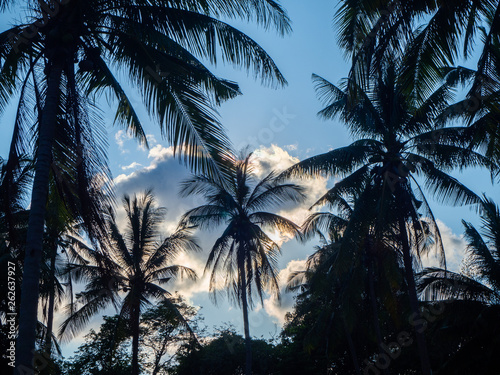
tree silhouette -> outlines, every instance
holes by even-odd
[[[229,297],[242,308],[243,314],[246,355],[245,374],[250,375],[252,362],[251,341],[247,311],[253,307],[254,302],[252,297],[255,293],[262,301],[265,288],[278,297],[279,291],[277,276],[277,257],[280,251],[280,245],[272,240],[264,230],[277,230],[282,233],[287,233],[300,236],[298,225],[281,216],[264,210],[288,202],[300,202],[303,198],[303,189],[295,184],[279,182],[273,171],[258,182],[250,160],[251,154],[241,159],[227,159],[228,169],[232,172],[224,185],[207,175],[197,175],[183,183],[181,194],[185,196],[196,194],[204,197],[206,204],[188,211],[182,221],[208,229],[224,225],[224,231],[212,247],[204,270],[211,270],[210,283],[210,291],[216,302],[216,296],[220,289],[224,289]]]
[[[86,281],[85,290],[78,295],[76,301],[68,306],[69,316],[61,326],[61,334],[74,335],[97,313],[111,304],[119,311],[119,316],[129,321],[132,338],[132,375],[139,375],[139,351],[140,319],[143,309],[154,300],[161,301],[171,307],[173,311],[180,315],[174,303],[170,302],[171,294],[161,286],[172,281],[178,276],[196,279],[196,274],[191,268],[170,263],[182,251],[199,249],[190,234],[190,228],[181,227],[171,235],[160,241],[160,225],[166,209],[156,207],[154,197],[151,191],[146,191],[143,196],[131,198],[126,194],[123,199],[123,206],[126,213],[127,231],[123,233],[119,229],[116,217],[112,211],[109,212],[108,228],[110,236],[108,244],[105,248],[98,250],[80,246],[77,252],[73,252],[74,263],[70,265],[68,271],[75,281]]]

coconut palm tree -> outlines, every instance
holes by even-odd
[[[481,1],[453,3],[439,2],[424,0],[405,2],[383,1],[373,4],[365,0],[350,2],[344,2],[335,15],[339,30],[339,44],[361,65],[363,58],[381,62],[381,57],[389,50],[410,50],[407,56],[408,64],[405,71],[414,73],[413,82],[417,87],[431,89],[430,81],[439,77],[444,66],[454,65],[460,57],[471,58],[477,43],[482,48],[478,62],[479,76],[488,77],[496,76],[495,68],[496,60],[491,58],[495,55],[496,45],[500,30],[499,25],[500,1]]]
[[[304,314],[309,314],[315,319],[306,336],[304,346],[316,348],[320,345],[324,345],[324,352],[331,357],[333,352],[344,339],[338,332],[344,332],[347,345],[357,374],[362,373],[358,356],[363,353],[366,357],[370,356],[374,348],[370,346],[371,337],[376,337],[377,349],[382,352],[383,337],[381,328],[382,324],[381,313],[394,321],[394,307],[400,304],[396,296],[403,283],[397,254],[390,248],[391,232],[384,236],[374,232],[377,223],[369,218],[375,218],[376,202],[375,196],[369,197],[375,191],[368,186],[370,180],[358,181],[357,191],[345,191],[342,180],[312,206],[327,205],[335,212],[316,212],[310,215],[303,224],[302,229],[305,239],[319,234],[322,244],[308,259],[305,271],[296,272],[291,274],[288,285],[289,290],[300,290],[295,319],[300,322]],[[372,320],[366,321],[366,314],[371,314]],[[353,341],[353,334],[359,339]],[[363,344],[354,344],[360,340]],[[384,301],[383,305],[378,301]]]
[[[224,184],[205,174],[197,175],[183,183],[181,191],[182,196],[201,195],[206,200],[206,204],[192,209],[184,215],[183,222],[196,225],[207,229],[224,225],[224,231],[212,247],[204,271],[211,270],[210,281],[210,291],[216,303],[217,293],[224,289],[227,293],[228,297],[241,307],[243,315],[246,355],[245,374],[250,375],[252,370],[251,338],[249,330],[248,312],[254,305],[253,295],[257,295],[262,302],[265,289],[279,297],[277,258],[280,251],[280,245],[269,237],[265,230],[278,231],[300,236],[299,227],[291,221],[279,215],[262,210],[288,202],[300,202],[304,197],[302,187],[289,183],[280,183],[273,171],[258,182],[250,160],[251,154],[241,159],[232,158],[226,161],[231,174]]]
[[[101,249],[93,249],[79,245],[78,252],[72,250],[71,255],[73,262],[68,269],[68,275],[73,277],[73,281],[86,281],[85,290],[78,295],[76,301],[68,306],[70,316],[63,322],[60,332],[68,337],[77,333],[88,321],[94,315],[111,304],[118,309],[121,317],[129,320],[132,334],[132,375],[138,375],[140,371],[138,357],[139,353],[140,317],[145,307],[151,304],[151,299],[169,302],[170,293],[161,286],[178,277],[186,276],[191,279],[196,279],[196,273],[188,267],[172,264],[173,259],[182,251],[197,250],[198,247],[190,233],[190,228],[182,227],[161,241],[160,226],[166,210],[155,206],[155,200],[151,191],[146,191],[143,196],[130,198],[127,194],[123,199],[123,206],[126,213],[127,231],[123,233],[119,229],[117,219],[112,211],[109,212],[108,227],[110,237],[107,246]],[[174,303],[169,304],[175,309]]]
[[[423,192],[422,183],[439,200],[456,204],[478,203],[479,199],[473,192],[447,173],[458,167],[481,166],[497,172],[498,166],[478,151],[478,147],[469,147],[465,136],[467,127],[437,127],[433,120],[447,107],[451,92],[447,84],[441,86],[423,100],[406,89],[406,82],[401,76],[402,63],[396,57],[384,61],[382,70],[371,77],[367,85],[360,85],[353,79],[347,79],[341,89],[318,76],[314,76],[317,92],[327,106],[318,113],[323,118],[330,119],[338,115],[357,139],[351,145],[303,160],[288,170],[283,176],[324,174],[330,176],[341,176],[341,183],[332,189],[330,194],[335,195],[339,189],[355,191],[362,186],[361,181],[371,181],[365,185],[376,191],[377,200],[371,203],[377,210],[376,221],[373,217],[376,236],[393,231],[393,247],[400,253],[403,260],[411,307],[415,316],[419,316],[417,295],[414,278],[414,266],[418,266],[421,251],[425,251],[431,240],[436,242],[438,254],[444,264],[444,255],[438,229]],[[420,350],[423,374],[430,374],[430,368],[423,335],[417,332],[417,340]]]
[[[61,93],[61,104],[57,121],[57,131],[54,136],[49,176],[49,188],[47,198],[42,257],[40,267],[40,302],[46,303],[42,309],[47,325],[43,328],[44,334],[40,349],[50,357],[52,342],[55,342],[52,334],[54,312],[56,300],[60,300],[64,290],[57,277],[59,258],[57,251],[61,246],[70,226],[79,223],[79,230],[83,230],[94,240],[102,238],[104,233],[103,211],[106,205],[112,202],[112,194],[106,181],[110,181],[111,177],[106,165],[101,163],[105,158],[103,141],[99,121],[91,128],[88,120],[93,117],[94,111],[85,100],[79,99],[80,117],[75,123],[70,120],[71,115],[66,116],[61,114],[69,113],[73,99],[69,98],[65,93]],[[21,90],[21,97],[18,104],[8,162],[6,164],[8,177],[20,153],[34,154],[37,150],[36,137],[34,142],[29,141],[31,124],[39,120],[26,112],[26,108],[32,107],[39,110],[42,104],[40,95],[29,96],[26,81]],[[34,92],[44,91],[43,81],[32,71],[31,76],[34,83]],[[18,254],[19,259],[23,258],[24,251]],[[19,268],[20,272],[24,269],[24,264]],[[94,121],[100,118],[94,117]]]
[[[19,365],[31,370],[38,297],[39,264],[41,259],[43,230],[50,167],[55,135],[59,130],[58,123],[62,115],[75,127],[76,135],[81,134],[79,122],[83,115],[79,103],[80,98],[105,93],[117,98],[116,120],[143,142],[147,143],[142,125],[126,92],[112,72],[116,69],[124,69],[139,90],[148,110],[156,116],[166,137],[189,165],[197,170],[208,170],[215,174],[221,173],[216,162],[218,152],[223,155],[229,143],[212,106],[239,94],[238,86],[232,82],[216,77],[199,60],[205,59],[215,63],[220,58],[226,62],[252,70],[265,82],[281,86],[286,82],[272,60],[261,47],[247,36],[217,18],[244,18],[266,26],[275,26],[279,32],[284,33],[290,30],[289,20],[281,6],[273,1],[263,0],[252,2],[226,1],[158,1],[145,3],[141,1],[64,1],[57,2],[28,2],[31,11],[29,20],[0,34],[0,115],[10,98],[32,86],[34,95],[39,98],[37,151],[35,159],[35,172],[27,243],[29,247],[24,264],[26,276],[23,280],[19,336],[17,355]],[[37,90],[34,76],[43,72],[42,90]],[[79,166],[85,158],[81,152],[74,158]],[[2,1],[0,6],[3,10],[14,2]],[[76,73],[75,62],[79,62]],[[68,100],[66,107],[63,98]]]
[[[40,349],[48,359],[52,357],[52,349],[57,344],[54,326],[54,314],[66,298],[73,299],[73,280],[63,273],[67,267],[69,260],[67,256],[67,251],[71,249],[81,248],[85,246],[83,240],[80,235],[85,234],[84,226],[82,222],[74,219],[74,217],[65,205],[63,200],[52,187],[48,203],[47,213],[44,237],[44,247],[43,262],[41,266],[40,289],[40,304],[44,320],[46,322],[44,332],[44,339]]]
[[[8,166],[8,162],[0,157],[0,266],[9,271],[3,272],[0,278],[0,289],[5,298],[1,299],[0,306],[1,310],[0,315],[0,348],[6,352],[10,346],[8,318],[7,313],[19,313],[19,299],[8,300],[9,291],[19,290],[21,283],[20,272],[22,265],[19,255],[24,251],[28,216],[29,212],[27,208],[30,182],[32,177],[30,161],[22,157],[13,167]],[[1,364],[3,368],[7,368],[7,364],[12,360],[5,358]],[[16,272],[12,272],[14,267]]]
[[[429,305],[437,304],[444,308],[441,321],[434,334],[434,342],[441,342],[444,348],[448,347],[453,348],[446,360],[442,361],[440,371],[447,373],[467,374],[472,372],[491,373],[496,364],[499,345],[498,340],[500,329],[497,318],[500,308],[500,260],[498,250],[500,243],[500,208],[490,199],[484,197],[480,205],[481,229],[477,230],[470,222],[462,221],[465,228],[465,238],[468,244],[466,256],[461,272],[456,272],[436,267],[426,268],[418,275],[417,284],[422,300],[428,301]],[[481,361],[477,362],[480,355]]]

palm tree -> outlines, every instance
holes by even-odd
[[[310,215],[303,224],[302,229],[305,239],[319,234],[322,244],[308,259],[306,270],[291,274],[288,285],[289,290],[301,290],[296,307],[295,320],[300,321],[306,315],[312,315],[314,321],[305,338],[304,346],[317,348],[322,342],[326,354],[332,357],[332,350],[339,347],[341,339],[337,332],[345,332],[345,338],[357,374],[361,373],[358,357],[361,352],[368,358],[372,349],[369,344],[371,336],[376,338],[378,350],[382,351],[383,336],[381,328],[382,323],[380,307],[384,308],[385,315],[394,319],[395,307],[400,304],[396,297],[398,291],[402,286],[398,256],[390,247],[390,233],[381,236],[374,231],[376,224],[371,218],[375,217],[376,206],[374,197],[369,197],[372,192],[368,181],[358,181],[357,191],[344,191],[341,181],[310,208],[324,203],[337,212],[316,212]],[[372,314],[372,321],[366,321],[366,314]],[[384,306],[379,306],[379,301],[384,301]],[[353,341],[353,335],[359,339]]]
[[[490,199],[484,197],[480,204],[481,230],[477,230],[470,222],[462,221],[465,228],[465,238],[468,244],[463,268],[459,273],[436,267],[424,269],[418,276],[417,285],[422,299],[445,308],[435,334],[435,341],[452,350],[441,364],[440,372],[463,374],[474,372],[491,373],[495,366],[499,345],[497,340],[500,330],[497,317],[500,310],[500,259],[498,250],[500,243],[500,208]],[[477,358],[481,358],[478,364]]]
[[[60,272],[60,256],[59,252],[60,251],[64,233],[68,230],[71,222],[70,216],[61,204],[50,204],[54,203],[54,195],[49,198],[49,205],[47,215],[44,239],[44,246],[43,263],[41,267],[40,294],[40,301],[43,305],[44,317],[46,321],[46,331],[44,339],[44,344],[42,349],[50,359],[52,347],[54,313],[56,308],[56,304],[61,298],[64,293],[64,288],[58,277]]]
[[[120,317],[129,320],[132,334],[132,375],[138,375],[140,371],[138,358],[139,352],[140,316],[145,307],[151,304],[151,299],[164,301],[177,311],[174,304],[170,300],[171,294],[161,286],[176,278],[186,276],[191,279],[196,279],[196,274],[192,269],[179,265],[171,265],[172,261],[179,252],[186,250],[197,250],[198,246],[190,234],[190,228],[181,227],[174,233],[160,242],[159,226],[165,213],[165,209],[156,207],[154,197],[151,191],[146,191],[142,197],[134,196],[133,200],[126,194],[123,199],[123,204],[126,214],[128,228],[125,233],[120,232],[115,214],[110,210],[108,224],[110,238],[106,247],[99,250],[79,246],[78,252],[72,251],[71,256],[74,262],[68,269],[68,273],[76,281],[86,281],[86,288],[68,308],[70,315],[61,326],[61,334],[74,335],[85,325],[92,316],[112,303],[119,311]],[[77,310],[76,305],[81,305]]]
[[[39,265],[41,260],[45,211],[53,146],[62,116],[75,128],[75,137],[82,136],[81,121],[84,114],[80,107],[81,98],[103,93],[116,97],[117,103],[116,120],[123,124],[127,130],[146,144],[145,134],[140,121],[126,93],[112,72],[112,68],[124,68],[139,89],[148,110],[156,115],[166,137],[189,165],[195,169],[220,173],[216,160],[218,154],[224,154],[229,142],[212,106],[239,94],[238,86],[234,83],[214,76],[198,59],[206,59],[214,63],[220,58],[232,64],[251,69],[266,82],[277,85],[285,84],[285,80],[271,59],[260,46],[244,34],[218,19],[219,17],[248,19],[265,26],[274,26],[281,34],[290,31],[289,20],[281,6],[274,1],[262,0],[249,3],[236,1],[158,1],[146,3],[139,1],[122,1],[112,2],[100,0],[85,1],[75,0],[55,2],[48,5],[44,2],[29,2],[32,18],[26,24],[16,26],[0,34],[0,60],[2,64],[0,78],[0,115],[5,108],[9,98],[20,92],[22,101],[29,85],[35,88],[31,94],[38,97],[38,137],[32,198],[22,292],[19,337],[17,352],[18,365],[31,369],[38,296]],[[77,148],[76,167],[80,168],[85,155]],[[2,0],[0,8],[4,9],[14,2]],[[43,71],[42,81],[37,83],[35,77]],[[75,73],[75,61],[79,61],[78,69]]]
[[[206,229],[225,225],[224,232],[216,241],[211,250],[204,271],[211,269],[210,282],[210,291],[216,303],[217,292],[223,289],[227,292],[228,297],[241,307],[243,314],[246,355],[245,374],[250,375],[252,363],[251,340],[249,329],[248,312],[254,305],[253,295],[257,294],[262,303],[264,290],[267,289],[276,296],[280,296],[277,275],[277,257],[280,251],[280,245],[272,240],[264,230],[277,230],[283,233],[289,233],[300,237],[299,227],[289,220],[279,215],[261,210],[290,201],[299,203],[304,197],[302,187],[289,183],[280,183],[272,172],[259,181],[255,181],[255,173],[252,167],[249,155],[239,160],[235,158],[227,160],[228,168],[231,173],[225,185],[205,174],[197,175],[183,183],[181,193],[184,197],[195,194],[204,196],[206,204],[190,210],[184,215],[183,222],[196,225]]]
[[[67,256],[67,251],[71,249],[81,248],[85,246],[83,240],[80,235],[85,234],[83,222],[74,219],[73,213],[68,210],[63,199],[57,193],[52,187],[48,203],[47,214],[44,237],[44,247],[43,262],[41,266],[40,289],[40,301],[46,326],[44,330],[44,340],[39,350],[43,351],[46,358],[51,358],[52,352],[52,348],[57,345],[56,336],[54,333],[54,315],[57,308],[61,306],[65,297],[73,298],[73,280],[63,273],[67,267],[69,260]]]
[[[426,251],[431,240],[436,241],[438,254],[444,264],[444,255],[438,229],[424,195],[421,183],[432,192],[437,199],[455,204],[478,203],[478,198],[473,192],[447,173],[457,167],[482,166],[495,171],[499,167],[479,152],[476,147],[469,147],[465,136],[467,127],[437,127],[433,121],[447,106],[451,92],[447,84],[440,87],[423,100],[406,90],[405,81],[401,77],[402,63],[396,58],[385,60],[382,70],[371,78],[366,86],[362,86],[353,79],[346,79],[342,90],[319,76],[314,76],[317,91],[327,106],[319,112],[321,117],[329,119],[339,115],[357,140],[350,145],[302,161],[289,169],[284,175],[310,175],[321,174],[341,176],[342,180],[325,196],[336,196],[339,191],[357,191],[362,185],[375,190],[377,198],[371,205],[377,208],[376,218],[371,218],[375,224],[376,239],[381,239],[380,235],[390,231],[394,233],[392,243],[403,258],[411,308],[415,316],[419,316],[417,296],[413,272],[414,265],[418,265],[421,251]],[[423,374],[430,374],[430,368],[423,335],[417,332],[417,340],[420,350]],[[427,218],[422,218],[419,208]],[[370,181],[363,185],[362,181]]]

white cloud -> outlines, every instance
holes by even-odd
[[[173,147],[165,147],[159,144],[157,144],[149,150],[148,157],[149,158],[153,159],[153,163],[155,163],[155,167],[158,162],[164,161],[172,157],[173,157],[174,152],[173,151]]]
[[[202,253],[182,253],[175,259],[174,263],[180,265],[188,267],[192,269],[197,273],[198,279],[195,281],[184,279],[177,279],[173,285],[172,288],[180,293],[191,302],[193,297],[197,294],[202,293],[209,293],[209,273],[204,275],[205,262],[205,258]]]
[[[259,178],[264,177],[273,170],[279,172],[283,171],[293,165],[300,161],[298,158],[289,155],[287,151],[273,144],[269,147],[262,146],[253,152],[254,171]]]
[[[323,195],[328,191],[327,187],[328,179],[320,176],[316,176],[312,178],[294,179],[291,181],[303,187],[306,198],[304,202],[300,205],[294,204],[288,204],[277,213],[291,220],[300,226],[307,216],[311,214],[309,207],[319,199]],[[262,178],[273,170],[280,172],[299,162],[298,158],[292,156],[286,151],[275,145],[268,147],[261,147],[254,152],[255,160],[257,164],[256,171],[257,175]]]
[[[294,272],[306,270],[306,259],[302,260],[293,260],[288,263],[286,267],[279,272],[279,283],[281,298],[279,302],[275,297],[271,296],[264,300],[264,309],[268,315],[272,317],[278,323],[282,325],[285,320],[285,314],[293,310],[294,300],[294,294],[285,291],[289,276]]]
[[[150,145],[156,145],[158,142],[154,134],[147,134],[146,137],[147,140]]]
[[[292,221],[298,225],[302,225],[306,218],[314,211],[320,210],[316,208],[312,211],[308,209],[322,196],[327,192],[328,179],[321,176],[314,176],[316,177],[295,178],[290,181],[303,187],[306,196],[305,200],[302,204],[298,204],[289,203],[280,208],[278,214],[283,216]],[[280,172],[290,167],[300,161],[298,158],[292,156],[285,150],[275,145],[268,147],[261,147],[254,153],[257,166],[256,171],[259,177],[263,177],[273,170]],[[279,244],[291,240],[292,236],[282,236],[278,233],[273,233],[273,239],[279,239]]]
[[[125,153],[129,153],[129,150],[128,150],[124,148],[125,142],[131,139],[132,139],[132,135],[127,133],[125,130],[119,130],[119,131],[115,133],[115,141],[119,148],[122,154]]]
[[[445,223],[438,219],[436,221],[441,234],[441,236],[445,253],[447,269],[457,272],[460,270],[461,262],[465,258],[467,243],[462,234],[458,235],[454,233]],[[439,263],[436,257],[432,253],[428,256],[424,256],[422,260],[424,267],[438,267]]]
[[[121,166],[121,169],[124,170],[134,169],[143,166],[140,163],[134,162],[132,163],[127,166]]]

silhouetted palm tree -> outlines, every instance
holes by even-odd
[[[182,251],[199,249],[191,236],[189,228],[181,227],[171,235],[160,241],[161,236],[159,226],[165,213],[165,209],[156,207],[154,197],[151,191],[146,191],[142,197],[135,196],[132,200],[126,194],[123,199],[123,206],[126,213],[127,231],[122,233],[118,227],[117,219],[112,211],[109,212],[108,228],[110,238],[107,246],[99,250],[79,246],[78,252],[72,252],[73,264],[69,266],[68,271],[75,281],[83,281],[87,283],[84,291],[79,294],[75,304],[69,304],[68,309],[70,315],[61,326],[61,333],[73,335],[81,329],[93,315],[111,304],[117,308],[121,317],[129,320],[132,333],[132,374],[136,375],[140,372],[138,358],[139,351],[140,317],[144,308],[151,303],[151,299],[169,302],[170,293],[161,286],[178,277],[186,276],[191,279],[197,278],[195,272],[190,268],[172,264],[173,259]],[[171,307],[176,310],[175,305],[170,303]]]
[[[493,374],[499,348],[498,338],[500,333],[500,326],[497,319],[500,309],[500,259],[498,250],[500,243],[500,209],[491,199],[483,198],[480,207],[481,229],[477,230],[472,224],[462,221],[465,228],[465,238],[468,243],[464,267],[459,273],[435,267],[425,269],[418,275],[417,284],[422,299],[428,301],[429,306],[436,305],[442,312],[436,328],[433,333],[433,341],[442,344],[445,353],[447,347],[453,349],[440,362],[440,371],[444,373],[465,374],[473,372],[488,374]]]
[[[478,147],[468,147],[467,127],[437,127],[433,121],[447,106],[451,94],[449,86],[445,84],[423,99],[406,90],[405,81],[401,77],[401,62],[394,58],[385,61],[380,72],[371,76],[366,86],[360,86],[355,80],[347,79],[341,89],[318,76],[314,76],[318,93],[327,106],[319,112],[321,117],[329,119],[339,115],[357,140],[350,145],[302,161],[289,169],[284,175],[307,175],[324,174],[343,178],[325,197],[337,195],[339,191],[359,191],[363,186],[376,191],[370,195],[378,198],[369,204],[377,210],[376,220],[371,218],[375,225],[375,241],[390,231],[394,234],[392,241],[393,245],[403,258],[412,312],[419,316],[417,296],[413,272],[414,265],[418,265],[421,251],[425,251],[432,240],[436,242],[439,256],[444,263],[444,255],[438,229],[421,187],[422,182],[439,200],[457,204],[479,203],[478,198],[473,192],[447,173],[455,168],[483,166],[497,172],[499,166],[477,151]],[[423,335],[417,332],[417,341],[421,350],[422,370],[425,374],[431,373]]]
[[[303,225],[302,230],[306,238],[318,233],[323,243],[308,259],[305,271],[291,273],[288,286],[290,290],[300,289],[295,318],[299,321],[308,314],[315,319],[305,338],[304,346],[317,349],[323,345],[322,351],[332,359],[344,338],[338,333],[343,331],[357,375],[361,373],[358,355],[370,356],[374,348],[370,346],[373,337],[377,338],[377,350],[383,351],[381,344],[383,343],[381,309],[389,316],[394,315],[394,309],[399,304],[396,297],[398,291],[402,286],[402,276],[397,254],[391,248],[391,232],[385,236],[375,233],[375,205],[376,197],[371,197],[371,201],[367,203],[367,196],[374,192],[361,181],[357,189],[362,195],[353,195],[353,191],[347,192],[342,189],[342,180],[314,205],[326,204],[336,212],[315,212],[308,217]],[[366,315],[371,313],[372,319],[367,321]],[[385,301],[381,307],[378,301]],[[352,338],[353,333],[358,340]]]
[[[211,228],[224,225],[224,232],[217,240],[210,251],[205,270],[211,270],[210,283],[210,290],[216,302],[216,293],[223,289],[227,292],[228,297],[233,299],[243,310],[244,329],[246,350],[246,361],[245,374],[251,375],[251,338],[249,330],[248,311],[254,304],[253,295],[257,294],[262,303],[263,294],[266,289],[276,296],[279,296],[277,257],[280,251],[280,245],[269,237],[265,229],[300,236],[298,225],[283,217],[267,211],[270,207],[280,205],[287,202],[299,202],[304,198],[303,189],[295,184],[279,182],[273,171],[258,182],[250,160],[251,154],[239,160],[235,158],[227,160],[230,175],[223,184],[207,175],[197,175],[183,183],[181,194],[185,196],[196,194],[202,196],[206,200],[206,204],[188,211],[182,221],[205,228]]]
[[[27,243],[29,247],[24,264],[26,274],[23,280],[17,360],[19,365],[31,370],[34,347],[43,229],[52,151],[61,115],[75,128],[77,141],[82,134],[80,121],[84,114],[80,107],[81,98],[103,93],[113,95],[118,103],[115,118],[144,143],[146,139],[141,123],[126,93],[112,72],[111,67],[123,68],[140,91],[148,110],[156,116],[166,137],[193,169],[221,173],[216,162],[218,152],[223,155],[229,143],[212,106],[239,94],[238,86],[232,82],[216,77],[198,59],[206,59],[215,63],[219,57],[226,62],[252,70],[266,82],[280,85],[286,82],[272,60],[259,45],[244,34],[218,19],[218,17],[247,19],[266,26],[275,26],[279,32],[284,33],[290,30],[289,20],[281,6],[273,1],[262,0],[242,3],[238,1],[162,1],[150,2],[132,1],[75,0],[49,3],[29,1],[31,19],[26,24],[16,26],[0,34],[0,59],[2,63],[0,75],[0,115],[17,90],[23,95],[26,87],[36,87],[32,94],[38,96],[38,138]],[[79,151],[73,158],[79,166],[86,156]],[[0,6],[3,10],[14,2],[2,1]],[[79,70],[75,73],[75,61],[79,61]],[[42,75],[42,81],[36,82],[36,74]],[[37,90],[38,83],[42,84],[42,90]]]

